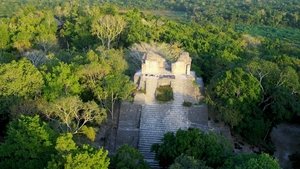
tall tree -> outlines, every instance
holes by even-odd
[[[136,149],[127,145],[124,145],[119,148],[118,147],[117,153],[113,156],[111,166],[114,169],[124,168],[125,169],[149,169],[149,168],[148,164],[144,160],[143,155]]]
[[[261,90],[259,82],[255,77],[248,73],[247,73],[240,68],[235,68],[235,69],[227,71],[213,78],[210,83],[207,90],[208,96],[208,103],[214,107],[220,114],[224,121],[232,127],[237,125],[246,117],[254,111],[261,98]]]
[[[39,168],[43,168],[47,166],[47,162],[51,159],[51,154],[54,153],[54,144],[53,144],[55,137],[53,130],[51,130],[47,124],[43,122],[41,122],[38,116],[31,117],[27,116],[22,116],[18,119],[16,119],[9,124],[8,128],[7,135],[4,142],[0,144],[0,168],[22,168],[26,169]]]
[[[102,169],[108,169],[109,165],[108,151],[101,149],[96,149],[88,145],[83,145],[79,147],[78,147],[72,139],[72,135],[69,133],[58,137],[55,149],[56,149],[58,153],[56,156],[52,156],[52,160],[48,163],[48,169],[89,169],[93,168]]]
[[[98,7],[99,6],[92,6],[81,4],[86,2],[76,0],[78,1],[67,2],[65,3],[61,6],[56,7],[55,11],[57,12],[59,19],[60,24],[61,22],[62,29],[60,29],[60,35],[65,42],[66,40],[66,44],[65,44],[68,49],[72,49],[74,47],[79,50],[84,49],[90,48],[96,41],[96,37],[93,36],[90,31],[91,27],[92,19],[95,14],[95,13],[99,12]]]
[[[149,42],[150,39],[151,41],[151,30],[149,26],[143,23],[143,19],[141,12],[136,9],[127,12],[125,19],[127,23],[127,24],[124,30],[121,35],[121,40],[124,44],[127,47],[135,43],[144,42]]]
[[[54,101],[49,103],[45,103],[40,105],[40,108],[47,118],[55,122],[56,122],[60,129],[64,132],[69,132],[74,134],[79,133],[84,131],[80,130],[89,122],[90,123],[94,122],[95,123],[99,123],[103,122],[106,118],[106,113],[104,109],[99,108],[99,106],[93,101],[85,102],[87,103],[82,102],[78,96],[72,96],[68,97],[60,98]]]
[[[61,96],[66,96],[79,94],[82,90],[80,85],[79,82],[79,78],[75,71],[74,65],[69,65],[61,62],[60,64],[52,68],[51,72],[45,73],[44,77],[45,81],[45,85],[43,89],[43,95],[47,100],[51,100],[52,101]]]
[[[35,96],[40,93],[42,87],[44,83],[41,73],[27,60],[26,59],[22,59],[18,61],[12,61],[11,63],[5,64],[0,64],[0,96],[7,96],[30,97]]]
[[[56,38],[57,24],[51,11],[38,10],[32,6],[28,7],[28,6],[17,12],[17,14],[12,18],[10,23],[12,27],[13,36],[12,37],[13,45],[18,51],[23,52],[33,47],[37,47],[37,48],[41,47],[45,52],[52,46],[56,44]]]
[[[97,86],[100,80],[101,81],[111,70],[110,66],[106,64],[102,64],[97,62],[93,62],[88,64],[82,65],[80,66],[78,72],[77,71],[79,78],[80,76],[80,82],[85,89],[86,90],[94,90]]]
[[[152,149],[155,153],[155,157],[159,162],[162,167],[167,167],[172,164],[177,157],[183,154],[185,155],[192,156],[196,159],[206,161],[207,165],[213,167],[222,166],[225,160],[232,152],[232,148],[229,142],[223,137],[214,133],[204,133],[198,129],[190,129],[186,131],[184,130],[178,130],[175,134],[170,132],[165,134],[162,140],[162,143],[152,145]]]
[[[98,37],[101,41],[102,45],[103,45],[108,49],[110,49],[112,41],[116,39],[121,32],[122,32],[126,25],[126,23],[122,17],[121,16],[105,15],[104,16],[100,16],[95,18],[92,23],[92,33]]]
[[[112,74],[107,76],[106,76],[103,81],[101,81],[100,85],[98,85],[94,92],[97,97],[101,102],[110,112],[112,119],[114,118],[114,106],[116,101],[120,99],[127,99],[131,97],[131,95],[135,89],[135,87],[128,77],[126,75],[120,74]]]
[[[279,64],[261,59],[256,59],[249,62],[246,66],[247,71],[258,79],[261,89],[263,93],[263,96],[260,102],[260,106],[262,111],[266,113],[268,119],[275,123],[279,122],[286,119],[290,119],[294,115],[297,113],[297,109],[299,109],[300,104],[296,103],[299,99],[300,85],[299,75],[298,77],[297,72],[293,64],[286,64],[279,60]]]
[[[111,50],[107,50],[101,51],[99,59],[100,63],[107,64],[109,65],[115,74],[120,73],[124,73],[124,72],[128,67],[126,60],[124,58],[124,52],[122,50],[110,49]]]

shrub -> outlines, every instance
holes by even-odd
[[[174,163],[168,168],[171,169],[213,169],[210,167],[206,166],[205,162],[200,160],[194,159],[193,157],[185,155],[182,155],[180,156],[175,159],[175,163]]]
[[[166,86],[161,86],[156,89],[156,98],[158,101],[165,102],[173,100],[173,91],[170,85]]]
[[[267,154],[263,153],[264,154],[239,154],[231,157],[226,160],[222,169],[280,169],[280,167],[278,161],[271,156]]]

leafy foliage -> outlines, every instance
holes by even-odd
[[[4,64],[0,64],[0,113],[1,117],[0,120],[2,124],[8,119],[11,114],[10,111],[10,107],[17,105],[21,100],[25,99],[29,100],[40,95],[44,82],[41,74],[27,59],[22,59],[18,61],[13,61],[9,63]]]
[[[43,89],[43,95],[47,100],[51,100],[52,101],[60,97],[61,96],[66,96],[79,94],[81,91],[81,87],[79,83],[79,78],[74,71],[74,66],[63,63],[60,63],[60,64],[52,68],[51,72],[49,72],[44,75],[45,81],[45,85]]]
[[[226,169],[242,169],[240,168],[247,169],[280,169],[279,163],[274,158],[267,154],[262,154],[258,155],[254,154],[241,154],[228,159],[228,161],[227,159],[223,168]]]
[[[181,52],[181,48],[189,52],[193,59],[192,69],[202,76],[207,86],[208,100],[212,109],[218,113],[237,132],[252,144],[265,144],[270,130],[275,125],[299,115],[300,104],[299,47],[299,2],[295,0],[284,1],[280,0],[241,1],[232,0],[222,1],[210,1],[206,0],[192,1],[175,0],[171,1],[150,0],[146,1],[134,0],[123,1],[109,0],[104,0],[99,3],[94,0],[86,1],[75,0],[66,2],[62,0],[30,0],[22,1],[1,1],[0,12],[0,113],[1,126],[5,127],[6,121],[11,117],[15,118],[22,114],[37,114],[36,105],[39,101],[41,96],[48,101],[51,106],[59,105],[58,101],[64,102],[62,98],[78,98],[69,103],[79,103],[79,114],[87,107],[94,111],[96,107],[105,108],[113,114],[114,104],[120,100],[129,98],[135,89],[124,72],[133,74],[139,68],[142,55],[141,49],[146,49],[145,44],[150,43],[161,47],[159,51],[166,55],[168,60],[176,59],[177,52]],[[95,123],[88,122],[78,132],[86,134],[92,141],[95,137],[95,130],[89,126]],[[131,44],[128,60],[129,68],[124,58],[124,53]],[[176,20],[171,20],[167,13],[175,13]],[[109,50],[99,47],[99,39],[106,48],[116,48]],[[129,10],[125,7],[137,7],[142,10]],[[213,160],[206,163],[210,166],[219,160]],[[122,10],[116,8],[112,3],[120,5]],[[254,163],[261,163],[256,158]],[[58,116],[50,117],[59,120]],[[22,57],[29,59],[32,64],[26,60]],[[73,117],[72,124],[76,123]],[[71,161],[75,159],[72,154]],[[58,166],[63,167],[63,162]],[[175,157],[169,158],[174,161]],[[173,11],[162,11],[162,9]],[[143,9],[152,9],[147,11]],[[192,159],[183,159],[187,161]]]
[[[145,162],[142,154],[136,149],[127,145],[124,145],[119,148],[118,149],[116,154],[112,159],[112,165],[111,167],[116,169],[120,168],[127,169],[148,169],[150,168],[146,162]]]
[[[107,158],[108,152],[102,149],[95,149],[88,145],[83,145],[79,147],[77,146],[76,145],[72,139],[72,134],[68,133],[57,138],[56,147],[55,147],[58,152],[57,156],[53,156],[51,161],[49,161],[47,169],[58,169],[62,168],[69,169],[87,169],[94,168],[107,169],[109,165],[109,160],[108,156]]]
[[[261,95],[261,89],[258,80],[250,74],[246,73],[240,68],[236,68],[236,69],[228,71],[219,76],[212,80],[209,87],[208,91],[209,97],[209,103],[214,106],[221,115],[225,122],[226,122],[232,126],[236,126],[255,109],[256,104],[260,101]]]
[[[152,0],[146,1],[130,0],[125,2],[121,2],[117,0],[106,0],[103,2],[111,2],[120,6],[129,8],[136,7],[143,9],[159,9],[172,10],[178,12],[183,12],[187,14],[189,18],[198,22],[202,24],[212,23],[219,24],[242,23],[249,24],[255,24],[259,23],[264,25],[297,27],[299,24],[299,14],[297,11],[299,10],[298,1],[296,0],[284,1],[284,3],[279,0],[270,1],[266,0],[262,0],[258,2],[242,1],[230,0],[226,1],[211,1],[207,0],[189,1],[183,1],[179,0],[169,1]]]
[[[127,24],[124,30],[121,35],[121,39],[124,44],[124,46],[129,46],[135,43],[140,42],[145,42],[149,41],[150,38],[151,40],[151,28],[147,25],[143,23],[143,20],[142,13],[136,9],[129,11],[126,13],[125,20],[127,23]]]
[[[9,45],[10,41],[10,37],[9,26],[6,20],[2,19],[0,21],[0,38],[1,36],[0,43],[0,50],[7,49]]]
[[[11,19],[10,24],[13,25],[11,31],[14,32],[12,37],[13,47],[17,49],[18,51],[22,52],[34,47],[42,49],[47,52],[51,47],[55,46],[57,41],[56,36],[57,25],[52,12],[50,11],[39,11],[32,7],[27,7],[20,11]]]
[[[84,9],[80,8],[80,4],[78,2],[80,1],[76,1],[72,2],[69,2],[63,3],[62,7],[56,7],[55,11],[56,11],[57,16],[59,17],[59,22],[64,25],[62,25],[62,29],[59,30],[60,35],[61,39],[67,43],[67,47],[74,47],[77,49],[86,49],[91,48],[92,44],[96,43],[96,38],[90,33],[92,22],[92,18],[95,16],[90,12],[94,9],[87,8],[89,9]]]
[[[223,137],[213,133],[206,134],[202,132],[198,129],[190,129],[186,131],[182,130],[177,130],[176,134],[172,133],[166,133],[164,136],[161,144],[153,144],[152,149],[155,153],[155,157],[159,162],[162,167],[167,167],[172,164],[177,157],[183,154],[194,157],[196,159],[202,160],[206,161],[208,166],[216,167],[217,166],[221,166],[225,160],[227,156],[231,154],[232,149],[228,141]]]
[[[23,59],[19,61],[12,61],[11,63],[5,64],[0,64],[0,91],[1,91],[0,95],[3,96],[11,96],[28,97],[32,97],[39,94],[44,83],[42,77],[41,73],[27,60]]]
[[[207,167],[203,161],[197,160],[190,156],[182,155],[176,158],[174,163],[168,168],[173,169],[212,169],[211,167]]]
[[[95,95],[110,112],[113,120],[114,114],[114,105],[117,100],[120,99],[125,100],[123,99],[128,99],[130,98],[132,93],[135,89],[135,87],[132,83],[128,77],[122,74],[113,74],[106,76],[100,84],[95,91]]]
[[[54,132],[48,127],[46,123],[40,121],[39,116],[30,117],[25,116],[21,116],[20,118],[13,121],[9,124],[8,128],[7,135],[4,142],[0,144],[0,168],[29,168],[27,169],[35,168],[43,168],[47,165],[47,161],[51,159],[51,155],[54,151],[54,146],[53,142],[55,138],[54,136]]]
[[[81,128],[81,132],[89,139],[92,141],[95,141],[96,135],[96,130],[92,127],[87,127],[86,125]]]
[[[79,132],[87,123],[99,123],[103,122],[106,118],[106,113],[104,109],[99,108],[99,106],[93,101],[86,102],[82,102],[79,97],[73,96],[67,97],[57,99],[53,102],[41,104],[40,108],[45,116],[49,119],[53,121],[58,123],[59,129],[65,132],[70,132],[75,134]],[[95,137],[88,134],[92,139]],[[89,129],[85,128],[85,133]]]

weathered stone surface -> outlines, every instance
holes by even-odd
[[[191,58],[190,58],[188,53],[187,52],[183,52],[179,57],[177,61],[178,62],[173,63],[172,66],[172,73],[176,75],[189,75],[191,74],[190,70],[191,66]]]
[[[147,53],[146,53],[142,66],[142,74],[162,74],[160,73],[164,72],[165,66],[165,59],[161,56],[153,52],[149,52]]]
[[[124,144],[127,144],[137,148],[138,144],[139,134],[140,118],[142,107],[141,105],[134,104],[127,102],[122,102],[121,106],[120,111],[118,126],[116,142],[116,146],[117,148]]]
[[[167,60],[163,58],[163,56],[153,52],[149,52],[144,55],[144,57],[143,62],[141,68],[141,73],[145,75],[147,74],[150,75],[162,75],[166,74],[181,75],[190,75],[191,61],[192,61],[187,52],[183,52],[179,57],[178,60],[170,65],[171,64],[165,61]],[[171,67],[171,71],[169,70]]]

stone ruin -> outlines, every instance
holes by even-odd
[[[161,55],[153,51],[145,53],[142,60],[141,70],[134,75],[134,82],[137,86],[138,90],[135,95],[133,103],[122,103],[120,110],[116,143],[117,147],[118,147],[124,144],[128,144],[138,148],[152,168],[159,168],[157,162],[154,158],[154,154],[151,150],[152,143],[160,143],[163,136],[166,132],[175,132],[179,129],[198,128],[203,131],[217,131],[209,125],[207,106],[200,102],[203,97],[203,85],[202,78],[196,76],[194,72],[190,70],[192,60],[187,52],[183,52],[176,58],[178,58],[175,62],[171,62]],[[156,100],[155,94],[157,87],[169,85],[172,89],[174,94],[173,100],[162,103]],[[183,102],[190,102],[192,106],[188,107],[184,106]]]
[[[142,74],[167,75],[190,75],[191,59],[189,56],[189,53],[185,52],[183,52],[175,63],[171,63],[171,65],[160,55],[153,52],[149,52],[144,55],[144,56],[142,64],[142,71],[141,69]]]
[[[192,60],[187,52],[182,52],[179,56],[177,60],[178,61],[172,62],[168,61],[162,56],[152,51],[149,52],[144,54],[142,61],[141,70],[137,72],[134,76],[134,83],[138,86],[138,90],[142,90],[140,91],[146,90],[146,86],[151,84],[149,84],[146,80],[150,77],[157,78],[157,84],[156,86],[152,86],[152,88],[156,88],[160,86],[167,85],[171,85],[172,87],[172,82],[174,81],[175,77],[183,76],[188,78],[192,81],[196,81],[196,77],[194,72],[190,70],[191,68],[191,64]],[[136,99],[137,102],[141,97],[137,96]],[[196,96],[194,97],[200,97],[200,95]],[[200,98],[196,98],[196,100],[198,99]]]

